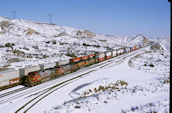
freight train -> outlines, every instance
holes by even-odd
[[[29,87],[37,85],[48,80],[56,78],[66,74],[71,73],[80,69],[81,68],[97,63],[101,62],[108,59],[118,56],[122,54],[130,52],[138,49],[142,47],[141,45],[139,45],[132,47],[128,47],[117,49],[113,49],[112,51],[108,51],[103,53],[98,53],[87,55],[88,56],[76,57],[68,60],[64,60],[56,62],[51,63],[43,64],[36,66],[28,67],[17,70],[13,70],[0,72],[0,90],[6,89],[21,84],[27,87]]]

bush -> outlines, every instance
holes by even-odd
[[[3,29],[8,28],[11,24],[7,21],[3,21],[1,22],[0,23],[0,27]]]
[[[83,42],[83,46],[87,46],[86,47],[91,45],[84,43]]]
[[[45,55],[43,55],[43,58],[47,58],[48,57],[45,53]]]
[[[77,107],[77,109],[81,107],[79,106],[75,106],[76,109]]]
[[[45,43],[50,43],[50,41],[46,41]]]
[[[51,43],[56,44],[56,41],[55,40]]]
[[[38,49],[38,46],[31,46],[35,49]]]
[[[152,64],[149,65],[150,67],[154,67],[154,65]]]
[[[66,55],[66,56],[75,57],[76,57],[74,53],[69,53],[69,51]]]
[[[5,47],[10,47],[14,46],[14,43],[7,43],[6,42]]]

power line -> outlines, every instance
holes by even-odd
[[[12,11],[13,20],[14,19],[16,18],[16,11]]]
[[[52,19],[53,15],[52,13],[48,13],[49,21],[50,25],[52,23]]]

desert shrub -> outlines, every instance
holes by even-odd
[[[91,45],[84,43],[83,42],[83,46],[87,46],[86,47]]]
[[[99,45],[93,45],[93,46],[98,48],[102,46]]]
[[[54,41],[51,43],[56,44],[56,40],[52,40]]]
[[[43,55],[43,58],[47,58],[48,57],[45,53],[45,55]]]
[[[6,42],[5,47],[12,47],[16,44],[12,43],[7,43]]]
[[[99,86],[98,91],[102,90],[103,92],[105,89],[105,87],[101,86]]]
[[[1,22],[0,23],[0,27],[3,29],[8,28],[11,24],[7,21],[3,21]]]
[[[14,50],[11,52],[18,54],[24,54],[24,52],[19,50]]]
[[[76,57],[74,53],[69,53],[69,51],[66,55],[66,56],[75,57]]]
[[[29,48],[25,47],[22,49],[29,50]]]
[[[0,68],[0,71],[4,71],[9,70],[9,68]],[[4,67],[5,67],[5,66],[4,65]],[[6,67],[7,67],[7,66],[6,65]]]
[[[77,36],[82,35],[82,31],[78,31],[77,34]]]
[[[154,65],[152,63],[148,66],[153,67],[154,67]]]
[[[16,58],[12,58],[8,60],[9,63],[18,62],[20,62],[20,59]]]
[[[76,109],[77,107],[77,109],[81,107],[79,106],[75,106]]]
[[[44,42],[47,43],[47,44],[51,42],[49,41]]]
[[[39,49],[38,46],[31,46],[35,49]]]

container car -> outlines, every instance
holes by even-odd
[[[112,53],[110,52],[105,52],[106,59],[110,59],[112,55]]]
[[[5,80],[7,81],[0,81],[0,91],[4,89],[9,87],[10,85],[10,84],[9,80]]]
[[[56,64],[57,63],[48,63],[44,64],[41,64],[40,66],[40,70],[52,69],[55,68]]]
[[[118,56],[117,55],[117,51],[115,50],[113,51],[112,52],[112,57]]]
[[[100,53],[96,54],[96,59],[97,61],[95,62],[100,62],[105,60],[105,53]]]
[[[130,52],[130,48],[128,47],[126,47],[126,51],[127,53]]]
[[[33,72],[40,71],[40,66],[31,66],[33,67],[28,67],[20,69],[20,75],[23,76],[28,76],[29,73]]]
[[[61,66],[69,64],[69,60],[61,60],[56,63],[57,66]],[[76,60],[75,58],[74,61]]]
[[[20,75],[19,70],[9,70],[11,71],[6,71],[0,72],[0,90],[1,90],[11,87],[15,86],[19,84],[20,84]]]
[[[0,72],[0,81],[4,81],[13,79],[18,78],[20,77],[19,70],[9,70],[11,71],[6,71]]]
[[[123,52],[124,51],[120,48],[121,49],[117,49],[117,55],[121,55]]]
[[[68,60],[62,60],[57,62],[44,64],[37,66],[28,67],[17,70],[8,71],[0,72],[0,90],[14,86],[19,84],[23,84],[26,86],[33,86],[41,83],[50,79],[52,79],[63,75],[69,73],[73,72],[83,67],[91,65],[111,58],[121,54],[136,50],[137,49],[143,47],[140,45],[136,45],[132,47],[127,47],[118,49],[114,49],[114,50],[109,52],[92,54],[80,57],[73,58]]]

